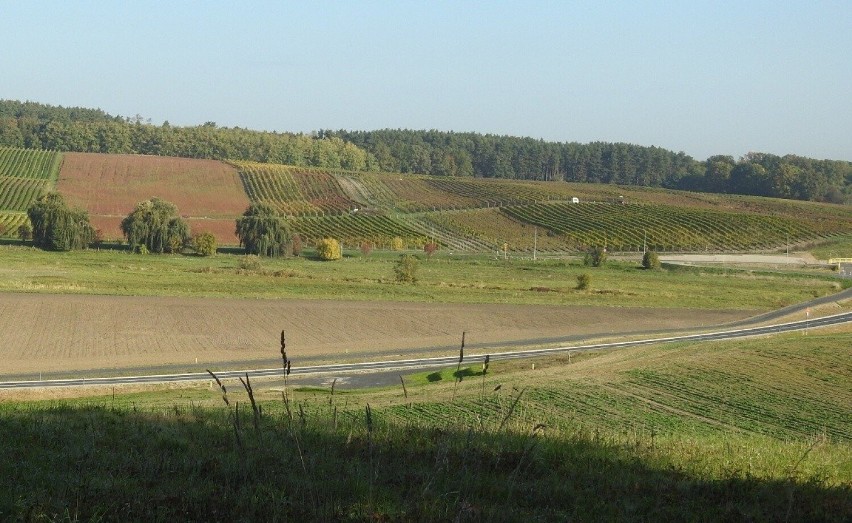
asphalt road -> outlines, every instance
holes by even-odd
[[[756,327],[720,330],[716,332],[634,340],[629,341],[502,352],[489,354],[491,361],[541,357],[553,354],[624,348],[665,343],[714,341],[765,335],[794,331],[799,331],[852,322],[852,311],[831,316]],[[294,367],[290,375],[334,375],[358,373],[380,373],[395,370],[440,368],[458,364],[458,356],[439,357]],[[210,376],[205,372],[190,373],[94,378],[18,381],[0,382],[0,389],[18,389],[52,387],[73,387],[98,385],[157,384],[197,381],[210,381]],[[235,379],[247,375],[251,378],[282,378],[282,368],[275,368],[225,371],[215,373],[221,379]],[[464,357],[464,364],[483,362],[486,354],[475,354]],[[837,300],[839,295],[834,295],[832,299]]]

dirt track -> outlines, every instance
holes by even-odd
[[[462,331],[467,331],[467,343],[473,345],[487,343],[498,347],[501,342],[619,332],[683,328],[729,322],[749,316],[745,311],[721,311],[588,307],[352,302],[308,300],[265,300],[16,294],[0,294],[0,376],[30,373],[116,368],[188,365],[212,365],[218,362],[269,360],[278,357],[280,331],[285,330],[291,359],[325,356],[358,359],[358,354],[388,354],[422,348],[446,354],[447,348],[458,345]]]

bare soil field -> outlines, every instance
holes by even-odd
[[[66,199],[70,205],[85,208],[89,212],[93,225],[103,231],[105,238],[122,238],[117,224],[140,202],[155,196],[175,204],[180,214],[188,219],[194,232],[208,231],[214,233],[221,244],[235,244],[234,219],[245,210],[249,202],[235,168],[219,161],[135,155],[122,155],[75,153],[66,153],[56,188]],[[231,224],[225,228],[224,222]]]
[[[289,357],[297,366],[300,358],[359,361],[367,358],[390,357],[418,350],[422,354],[451,355],[459,343],[462,331],[467,331],[467,343],[472,347],[486,344],[495,349],[516,341],[628,332],[666,330],[713,325],[743,319],[749,312],[631,308],[401,303],[305,300],[261,300],[194,298],[48,295],[0,293],[0,377],[27,374],[83,371],[93,369],[122,369],[164,367],[194,368],[235,362],[274,361],[279,355],[279,335],[282,330],[286,332]]]

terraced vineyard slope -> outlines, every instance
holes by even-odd
[[[419,248],[432,238],[446,251],[531,253],[575,253],[589,246],[604,246],[611,252],[638,252],[644,248],[668,252],[778,251],[789,244],[814,243],[828,237],[852,235],[852,214],[848,206],[744,196],[693,193],[672,190],[597,184],[441,177],[393,173],[362,172],[244,162],[223,162],[133,155],[68,154],[0,148],[0,224],[10,231],[25,220],[24,212],[32,199],[51,186],[61,163],[57,187],[71,204],[85,207],[106,238],[120,238],[119,222],[137,202],[156,196],[175,203],[195,232],[212,231],[221,245],[235,245],[234,221],[252,201],[270,204],[292,220],[293,229],[308,243],[331,236],[354,248],[366,241],[381,249],[400,237],[407,248]]]
[[[14,236],[18,227],[27,220],[26,211],[32,201],[54,187],[62,161],[62,156],[59,152],[4,147],[0,147],[0,235]]]

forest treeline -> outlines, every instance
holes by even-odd
[[[0,145],[79,152],[124,153],[215,159],[229,159],[361,171],[381,171],[451,176],[623,184],[843,203],[852,200],[852,162],[812,159],[798,156],[751,153],[738,159],[728,156],[714,156],[700,162],[681,152],[623,143],[566,143],[507,136],[417,130],[339,131],[323,130],[312,134],[268,132],[218,127],[213,121],[197,126],[154,125],[139,116],[129,118],[110,115],[98,109],[68,108],[28,102],[0,100]]]

